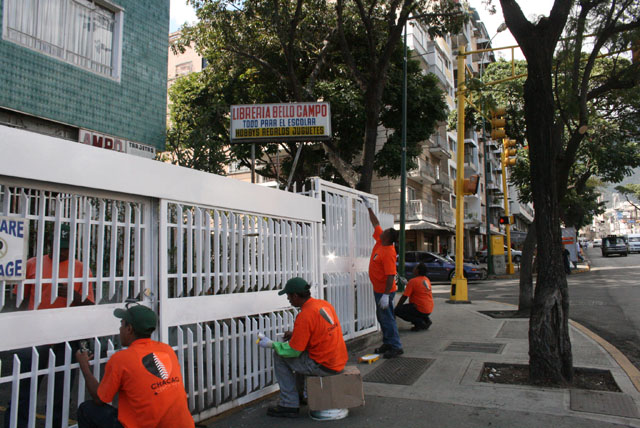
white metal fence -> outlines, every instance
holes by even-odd
[[[85,399],[85,385],[72,356],[80,340],[87,340],[94,353],[93,372],[99,378],[104,364],[119,347],[118,321],[111,313],[128,299],[140,301],[159,312],[159,327],[154,337],[171,345],[176,350],[182,369],[190,409],[197,421],[259,397],[278,388],[272,373],[271,354],[258,348],[254,340],[260,330],[273,337],[293,327],[295,312],[278,292],[289,278],[299,275],[313,284],[313,295],[329,300],[336,308],[347,339],[376,330],[375,307],[367,273],[368,259],[373,243],[372,228],[357,191],[314,178],[307,197],[115,153],[0,126],[0,216],[27,218],[30,222],[29,257],[33,258],[30,278],[14,283],[0,282],[0,325],[5,333],[0,338],[0,401],[11,427],[18,427],[18,402],[27,403],[24,413],[29,427],[52,426],[58,416],[66,427],[74,424],[76,406]],[[69,265],[63,273],[56,268],[65,255],[60,246],[61,229],[69,227]],[[46,273],[45,258],[51,258],[52,274]],[[389,222],[388,216],[380,216],[384,224]]]

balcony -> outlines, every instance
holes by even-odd
[[[502,193],[502,189],[500,185],[496,182],[498,181],[491,180],[486,183],[487,190],[494,193],[495,194],[500,194]]]
[[[448,145],[444,139],[439,136],[433,136],[431,140],[433,145],[428,149],[431,154],[439,159],[451,159],[451,154],[450,154]]]
[[[422,201],[423,200],[410,200],[407,206],[407,210],[406,219],[409,221],[422,221],[424,220],[429,221],[436,218],[435,208],[432,205]]]
[[[476,152],[472,153],[466,153],[464,159],[464,164],[465,170],[466,170],[474,172],[478,172],[480,171],[479,162],[478,156]]]
[[[418,159],[418,167],[412,170],[408,171],[408,177],[422,184],[432,184],[436,182],[435,174],[433,166],[422,159]]]
[[[418,221],[422,220],[422,200],[410,200],[408,204],[407,209],[406,219],[409,221]]]
[[[465,212],[464,224],[471,227],[476,227],[482,223],[482,215],[478,212],[470,211],[472,212]]]
[[[503,210],[504,208],[504,199],[500,198],[491,198],[489,202],[489,207],[492,209],[499,209]]]
[[[432,190],[440,194],[452,193],[452,188],[450,182],[449,176],[441,173],[440,177],[436,178],[435,182],[432,186]]]
[[[438,200],[438,216],[437,220],[438,224],[448,225],[452,227],[455,225],[455,220],[454,211],[450,207],[448,201],[444,200]]]

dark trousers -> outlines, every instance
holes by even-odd
[[[19,392],[17,422],[17,428],[24,428],[28,427],[30,398],[30,388],[31,378],[21,379],[19,386]],[[58,428],[62,427],[62,414],[64,382],[64,372],[60,371],[55,373],[53,381],[54,381],[53,415],[52,424],[52,428]],[[64,362],[65,352],[65,346],[63,342],[59,344],[38,346],[38,370],[43,369],[48,367],[49,355],[49,350],[52,349],[56,358],[56,367],[62,366]],[[32,352],[31,348],[24,348],[16,351],[21,363],[21,373],[30,372],[32,364]],[[10,427],[10,414],[11,404],[10,402],[4,416],[4,428]],[[75,374],[75,370],[70,370],[70,385],[73,385]],[[44,376],[38,376],[37,381],[38,390]],[[72,350],[75,346],[72,343]]]
[[[411,303],[407,303],[397,307],[395,310],[395,315],[406,321],[411,323],[418,327],[428,327],[432,323],[429,316],[430,314],[423,313],[416,309],[415,305]]]
[[[77,414],[79,428],[123,428],[122,424],[118,421],[118,409],[108,404],[97,405],[92,399],[84,402],[79,406]]]

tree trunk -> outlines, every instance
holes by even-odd
[[[378,134],[378,130],[380,109],[380,97],[378,96],[379,88],[370,88],[365,98],[365,135],[363,159],[360,180],[357,187],[359,190],[370,193],[371,189],[371,183],[373,178],[374,162]]]
[[[535,218],[534,221],[529,227],[524,243],[521,260],[519,284],[519,293],[518,312],[529,316],[533,305],[533,258],[536,246],[536,237]]]
[[[553,97],[552,70],[554,52],[575,0],[556,0],[548,17],[541,18],[535,24],[527,20],[516,0],[500,0],[506,24],[522,49],[528,65],[528,75],[524,88],[524,107],[530,158],[531,185],[535,211],[535,225],[537,241],[537,259],[538,271],[529,329],[530,380],[534,383],[543,384],[549,383],[562,384],[572,379],[573,372],[571,346],[568,327],[569,307],[567,284],[562,262],[562,249],[559,214],[558,183],[558,155],[562,149],[561,133],[554,123],[556,110]]]
[[[530,58],[528,64],[529,75],[525,84],[525,116],[527,123],[527,135],[530,148],[532,191],[536,213],[535,222],[537,241],[538,272],[529,330],[530,380],[534,383],[545,384],[549,383],[560,384],[571,381],[573,372],[571,346],[568,328],[569,304],[566,279],[562,262],[562,249],[559,213],[557,161],[561,146],[560,135],[554,125],[554,104],[551,77],[551,61],[541,55],[537,58]]]

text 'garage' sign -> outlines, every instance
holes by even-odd
[[[15,281],[21,280],[25,278],[27,250],[27,246],[29,231],[29,225],[28,220],[18,218],[0,217],[0,280]]]
[[[331,138],[331,119],[329,103],[317,102],[307,103],[268,104],[246,105],[237,105],[231,106],[231,142],[264,142],[292,140],[299,141],[325,140]]]

